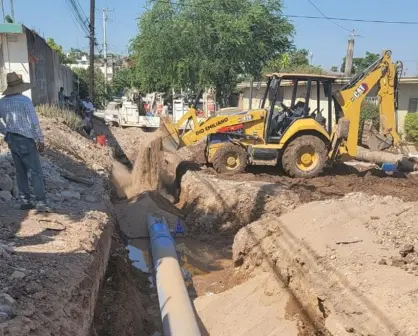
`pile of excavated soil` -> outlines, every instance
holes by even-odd
[[[117,157],[121,159],[125,157],[133,163],[135,162],[138,152],[143,145],[143,143],[148,141],[154,137],[154,133],[150,133],[144,132],[141,128],[137,127],[130,127],[126,128],[118,127],[107,126],[100,120],[94,120],[94,128],[96,134],[103,134],[107,136],[107,141],[109,146],[113,148]]]
[[[252,167],[245,173],[231,176],[225,175],[221,179],[237,181],[257,181],[278,184],[298,194],[304,202],[342,197],[347,194],[355,192],[362,192],[371,195],[377,195],[384,196],[389,195],[401,198],[406,201],[418,201],[418,177],[414,174],[399,174],[392,176],[376,169],[371,169],[365,170],[342,164],[332,169],[327,169],[323,176],[310,179],[298,179],[285,176],[276,168],[262,167]],[[209,176],[217,175],[211,168],[204,172]]]
[[[270,213],[277,216],[284,212],[291,210],[300,203],[299,197],[294,193],[287,190],[278,185],[268,183],[249,181],[244,182],[228,181],[194,172],[189,171],[181,178],[181,189],[179,207],[187,214],[186,219],[186,223],[190,233],[194,234],[209,233],[216,233],[233,234],[246,225],[259,218],[265,213]]]
[[[278,219],[273,216],[263,218],[240,230],[234,239],[233,254],[235,263],[253,274],[265,273],[272,274],[279,286],[284,286],[308,317],[311,325],[317,330],[335,335],[418,335],[418,323],[414,314],[418,290],[418,256],[416,252],[418,239],[418,229],[414,224],[418,211],[418,203],[409,203],[390,196],[382,197],[356,193],[348,195],[340,199],[308,203],[282,215]],[[213,306],[211,320],[224,319],[225,312],[221,312],[224,306],[225,299],[222,305],[219,301],[219,315]],[[261,311],[264,309],[260,301],[257,305]],[[231,320],[239,316],[230,316]]]
[[[194,303],[197,313],[204,326],[203,335],[229,336],[258,335],[304,335],[298,332],[304,327],[302,320],[292,314],[290,309],[291,305],[291,297],[286,288],[275,280],[274,276],[266,273],[257,276],[240,285],[222,293],[216,295],[202,296],[196,299]],[[313,330],[309,334],[307,329],[306,335],[314,335]]]
[[[41,126],[45,134],[47,149],[41,158],[47,196],[53,212],[48,214],[20,210],[17,200],[16,172],[10,153],[4,143],[0,144],[0,280],[0,335],[40,335],[86,335],[89,330],[99,289],[99,284],[105,271],[113,227],[113,220],[111,215],[110,192],[107,179],[111,156],[106,148],[98,148],[91,142],[59,122],[40,117]]]
[[[140,194],[142,192],[152,190],[159,190],[162,160],[161,139],[158,135],[155,138],[142,144],[141,148],[139,149],[132,173],[132,188],[129,192],[131,196]]]

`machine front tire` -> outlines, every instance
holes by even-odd
[[[218,173],[223,174],[233,174],[242,173],[245,169],[247,165],[248,157],[247,151],[241,146],[229,143],[219,148],[218,148],[213,157],[212,163],[214,168]]]
[[[327,156],[327,147],[323,140],[316,136],[308,135],[303,135],[293,140],[286,148],[282,157],[282,165],[284,170],[289,176],[299,178],[310,178],[318,176],[322,171],[326,164]]]

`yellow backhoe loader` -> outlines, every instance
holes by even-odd
[[[212,165],[218,173],[238,173],[243,171],[247,165],[273,165],[280,164],[288,175],[294,177],[310,178],[319,175],[327,163],[331,164],[337,160],[346,160],[356,156],[359,136],[361,106],[367,94],[372,90],[376,90],[380,112],[380,130],[378,131],[368,124],[364,127],[365,132],[361,138],[370,149],[383,150],[395,145],[401,140],[396,128],[397,87],[402,68],[401,63],[392,63],[390,51],[384,51],[380,59],[333,94],[332,87],[337,78],[332,76],[305,74],[274,73],[267,76],[267,86],[261,104],[261,108],[227,115],[216,115],[198,123],[195,107],[191,107],[185,115],[176,123],[167,123],[163,126],[167,133],[163,140],[163,147],[168,150],[191,145],[207,137],[205,155],[208,163]],[[292,97],[288,106],[283,102],[284,90],[292,90]],[[187,125],[192,128],[187,131],[180,131]],[[312,112],[310,106],[314,108]]]

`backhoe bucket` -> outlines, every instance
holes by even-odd
[[[162,146],[164,151],[172,153],[177,151],[181,146],[181,142],[178,131],[175,124],[171,123],[162,123],[161,129],[162,135]]]

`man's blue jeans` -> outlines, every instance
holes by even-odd
[[[39,155],[35,141],[15,133],[7,133],[6,140],[11,151],[15,166],[16,172],[16,178],[19,190],[19,196],[24,199],[30,200],[30,196],[28,180],[28,173],[31,173],[33,189],[37,201],[45,201],[44,179]]]

